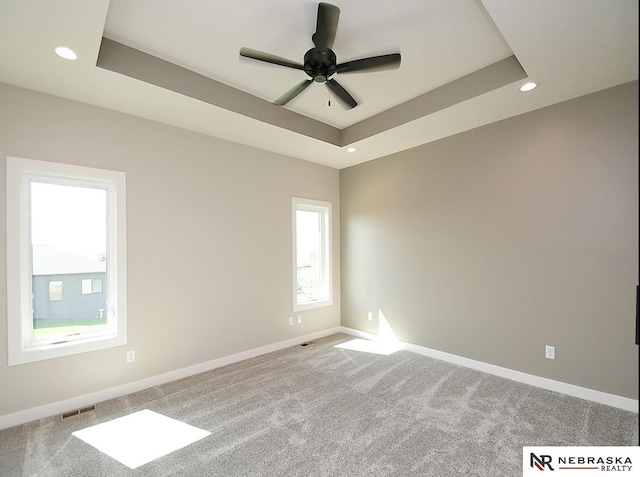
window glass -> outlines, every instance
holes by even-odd
[[[86,297],[82,295],[94,295],[94,274],[106,276],[106,261],[100,259],[106,255],[107,239],[107,190],[103,188],[53,183],[43,178],[30,180],[30,202],[33,298],[33,339],[49,337],[63,338],[70,334],[79,337],[83,333],[107,330],[106,320],[99,318],[99,309],[106,309],[106,295]],[[63,279],[49,282],[49,301],[60,301],[63,303],[49,304],[39,295],[45,292],[38,286],[42,279],[54,275]],[[81,293],[74,292],[80,282]],[[66,292],[63,300],[63,287],[66,282]],[[58,181],[57,177],[48,180]]]
[[[83,279],[81,285],[82,294],[91,294],[92,292],[92,280],[90,279]]]
[[[48,285],[48,293],[49,301],[62,301],[63,298],[62,293],[62,289],[63,281],[49,281]]]
[[[330,224],[331,203],[295,198],[293,202],[294,242],[294,311],[309,308],[331,304],[331,272]]]

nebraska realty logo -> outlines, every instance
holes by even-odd
[[[540,472],[554,472],[554,475],[590,476],[602,473],[614,473],[618,475],[623,472],[628,476],[640,476],[640,447],[523,447],[523,477],[535,475],[540,476]]]

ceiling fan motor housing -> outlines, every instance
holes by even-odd
[[[341,74],[346,73],[391,69],[395,69],[400,66],[400,53],[358,59],[338,65],[336,56],[332,49],[336,35],[340,12],[338,7],[321,1],[318,6],[316,29],[312,36],[312,41],[315,46],[305,53],[303,64],[274,55],[243,47],[239,50],[241,56],[273,64],[304,71],[311,79],[303,80],[274,101],[274,105],[283,106],[288,103],[309,87],[313,82],[324,83],[346,109],[351,109],[357,106],[357,102],[345,88],[331,76],[337,73]]]
[[[335,73],[337,59],[335,53],[330,49],[312,48],[305,53],[304,58],[304,71],[315,81],[321,83],[325,83],[332,74]]]

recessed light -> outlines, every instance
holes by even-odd
[[[354,147],[349,147],[347,150],[347,152],[352,153],[357,151],[358,150]]]
[[[526,92],[530,91],[534,89],[538,86],[538,83],[534,82],[527,82],[520,87],[520,91],[522,92]]]
[[[60,46],[55,49],[55,53],[62,58],[69,60],[75,60],[77,59],[77,55],[74,51],[67,47],[61,46]]]

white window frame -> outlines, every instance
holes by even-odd
[[[333,304],[332,242],[332,204],[329,202],[293,197],[292,200],[292,307],[293,311],[301,311]],[[297,283],[297,273],[298,269],[297,256],[297,210],[306,210],[323,213],[323,217],[321,229],[321,241],[320,276],[323,290],[323,294],[319,299],[310,301],[302,302],[298,302]]]
[[[126,178],[124,172],[12,157],[7,157],[6,167],[7,255],[8,362],[10,366],[125,345],[127,340],[126,227]],[[52,183],[102,188],[107,190],[107,273],[108,309],[107,330],[54,341],[33,340],[32,264],[30,230],[30,181],[40,179]]]

